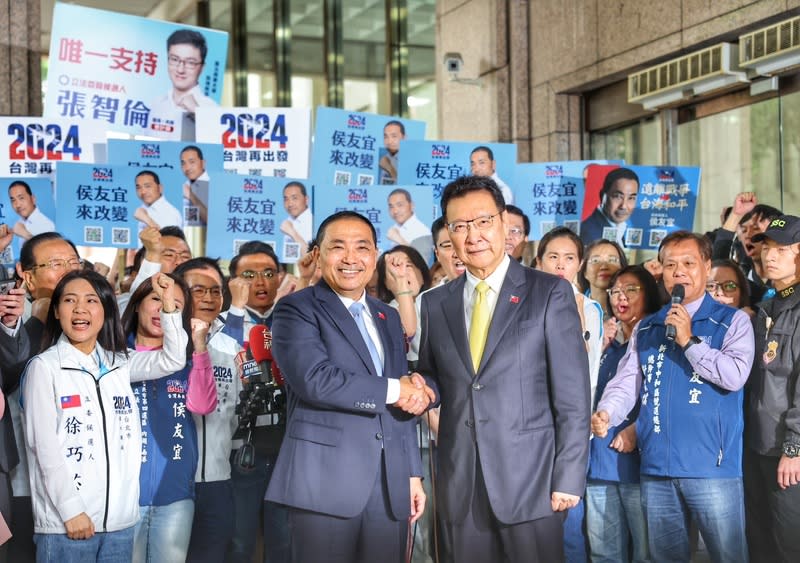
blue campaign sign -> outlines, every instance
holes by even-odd
[[[425,135],[425,122],[381,115],[319,106],[317,110],[310,177],[322,185],[355,185],[396,184],[398,165],[403,159],[400,150],[401,139],[423,139]]]
[[[174,179],[181,172],[168,169],[151,168],[143,170],[125,165],[60,164],[56,171],[56,190],[57,196],[56,229],[78,245],[109,247],[134,248],[138,245],[138,232],[147,224],[161,228],[172,225],[182,226],[181,213],[178,209],[181,203],[180,183]]]
[[[210,195],[209,218],[206,243],[206,255],[230,260],[245,241],[258,240],[272,245],[281,262],[294,263],[307,251],[308,243],[313,236],[312,227],[311,186],[306,180],[275,177],[249,176],[233,174],[222,174],[215,181],[215,189]]]
[[[110,131],[177,139],[193,137],[193,121],[189,117],[197,107],[218,105],[221,97],[227,54],[228,33],[57,2],[53,12],[47,88],[44,112],[45,117],[61,117],[100,122]]]
[[[184,226],[198,226],[202,227],[206,226],[209,195],[213,178],[223,173],[223,149],[221,144],[196,143],[169,141],[142,141],[111,139],[108,142],[108,162],[143,169],[155,169],[170,186],[169,192],[173,194],[173,188],[180,182],[182,198],[183,220]]]
[[[19,255],[20,248],[26,240],[38,234],[55,230],[54,218],[56,209],[51,179],[43,177],[36,178],[2,177],[0,181],[0,223],[5,223],[15,233],[11,244],[0,255],[0,262],[5,265],[11,265]]]
[[[639,187],[638,200],[630,221],[631,225],[625,232],[625,247],[657,250],[664,237],[676,230],[693,230],[697,199],[699,195],[701,169],[697,167],[651,166],[627,166],[639,176]]]
[[[336,212],[347,210],[354,211],[367,217],[377,230],[379,251],[384,252],[398,244],[413,246],[420,252],[428,264],[432,263],[433,246],[430,228],[433,221],[433,192],[429,186],[410,185],[388,186],[348,186],[316,185],[315,189],[314,212],[314,227],[315,233],[323,219]]]
[[[52,175],[56,162],[95,162],[95,149],[100,145],[105,144],[106,136],[104,128],[96,123],[71,119],[15,116],[11,117],[0,117],[0,175],[32,177]]]
[[[595,161],[570,161],[546,163],[525,163],[516,165],[516,171],[514,183],[517,188],[515,194],[516,198],[515,203],[529,217],[531,225],[530,240],[538,240],[555,226],[566,226],[578,233],[584,201],[585,185],[585,172],[588,166],[595,164],[606,164],[610,161],[597,160]]]
[[[453,180],[461,176],[471,174],[471,158],[475,151],[474,160],[489,168],[480,168],[480,175],[491,175],[503,192],[507,203],[513,203],[516,191],[514,182],[517,148],[515,144],[499,143],[476,143],[441,141],[401,141],[401,151],[403,156],[400,160],[398,180],[400,184],[408,184],[428,185],[433,187],[433,203],[438,206],[444,187]],[[486,147],[491,151],[491,156],[486,153]],[[435,210],[436,215],[440,215],[440,210]]]

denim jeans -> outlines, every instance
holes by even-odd
[[[34,534],[34,542],[36,546],[36,563],[48,563],[56,561],[60,563],[130,563],[132,554],[134,527],[130,527],[123,530],[112,532],[97,533],[89,539],[81,540],[70,540],[66,534]]]
[[[655,561],[678,561],[685,562],[690,560],[689,528],[691,519],[696,522],[712,561],[720,563],[745,563],[749,560],[745,532],[745,516],[742,479],[678,478],[674,479],[642,476],[641,481],[642,504],[646,516],[651,557]]]
[[[195,507],[187,563],[219,563],[225,560],[225,555],[234,533],[234,505],[232,488],[230,479],[221,481],[201,482],[195,482]]]
[[[640,485],[636,483],[621,483],[602,481],[588,482],[586,496],[587,532],[590,548],[590,558],[593,563],[615,563],[621,561],[631,561],[629,554],[629,543],[633,546],[633,562],[638,563],[649,561],[648,537],[644,514],[641,503]]]
[[[140,506],[140,519],[135,528],[134,536],[133,563],[183,563],[187,555],[191,534],[194,510],[194,500],[186,499],[162,506]]]

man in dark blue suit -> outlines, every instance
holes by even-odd
[[[422,515],[425,499],[420,477],[422,472],[413,416],[425,410],[432,394],[419,377],[408,378],[404,336],[397,311],[366,295],[365,288],[374,271],[378,255],[375,229],[365,217],[353,212],[341,212],[326,218],[320,226],[313,254],[322,272],[322,280],[316,285],[281,299],[273,313],[273,354],[285,377],[288,397],[286,434],[267,493],[267,500],[288,505],[292,556],[293,562],[402,562],[408,526]]]

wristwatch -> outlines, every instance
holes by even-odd
[[[800,456],[800,444],[796,444],[791,442],[787,442],[783,444],[782,451],[783,455],[789,458],[794,458]]]
[[[688,350],[692,345],[701,343],[702,341],[698,336],[694,335],[693,335],[683,347],[684,352]]]

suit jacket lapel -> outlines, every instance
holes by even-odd
[[[455,344],[455,348],[459,355],[466,369],[465,373],[470,375],[470,379],[474,374],[470,352],[467,329],[465,325],[463,293],[464,289],[466,276],[462,275],[456,280],[447,284],[446,286],[450,293],[442,302],[442,306],[445,318]]]
[[[320,280],[314,287],[314,292],[321,304],[323,309],[329,316],[334,324],[339,330],[347,342],[355,349],[365,366],[372,374],[377,376],[373,363],[365,342],[352,316],[336,294],[324,281]]]
[[[502,285],[492,317],[487,338],[478,372],[479,375],[501,340],[504,334],[523,306],[528,292],[521,291],[525,279],[523,267],[512,259],[504,281]]]

